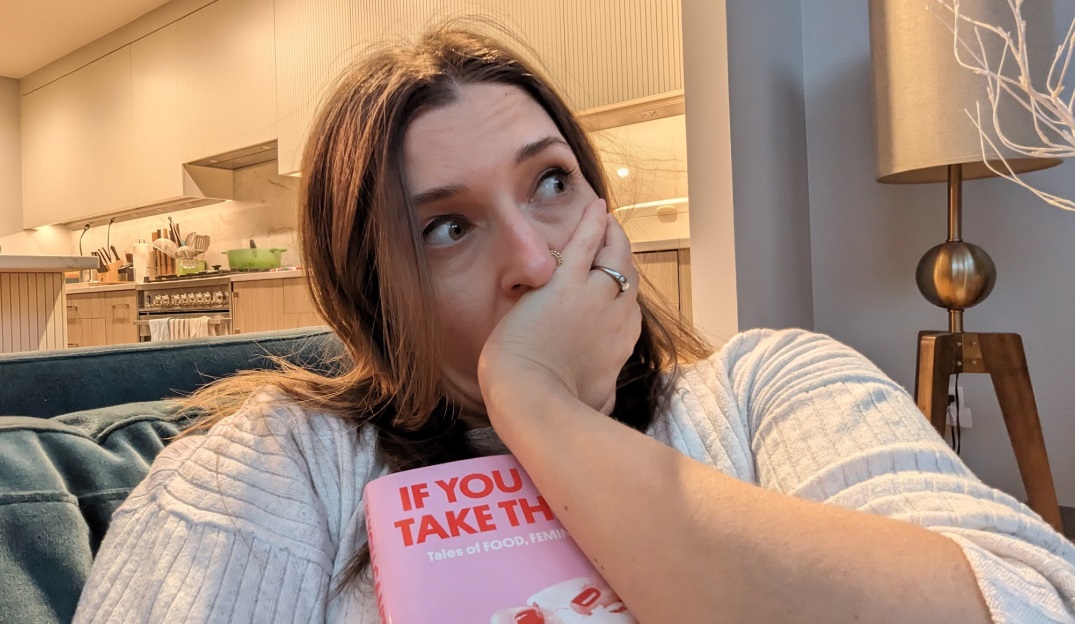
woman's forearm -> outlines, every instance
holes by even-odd
[[[578,543],[643,624],[663,622],[990,622],[989,614],[967,559],[954,541],[917,525],[800,499],[740,482],[589,409],[553,383],[547,387],[516,384],[494,389],[486,398],[491,421]]]

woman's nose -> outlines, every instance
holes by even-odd
[[[516,211],[514,215],[503,223],[501,241],[497,248],[498,259],[502,264],[501,284],[504,292],[516,294],[521,294],[529,289],[538,288],[548,282],[556,265],[556,260],[550,253],[550,244],[545,233],[520,211]]]

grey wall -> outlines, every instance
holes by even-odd
[[[22,230],[21,175],[21,154],[19,116],[20,107],[19,84],[17,80],[0,77],[0,237],[17,232]]]
[[[736,270],[738,317],[740,330],[755,327],[814,327],[812,288],[806,130],[804,124],[803,69],[803,42],[799,0],[733,0],[727,3],[727,21]]]
[[[942,185],[894,186],[876,184],[872,120],[872,98],[867,3],[842,0],[812,0],[801,7],[809,195],[814,324],[818,331],[828,333],[864,352],[906,388],[912,388],[918,330],[946,328],[946,312],[927,303],[914,287],[913,272],[920,254],[945,236],[945,190]],[[1003,179],[968,182],[964,187],[965,239],[985,247],[998,266],[998,283],[989,300],[966,313],[966,331],[1019,332],[1023,337],[1060,503],[1075,507],[1075,215],[1050,207]],[[963,435],[963,458],[985,482],[1021,497],[1024,493],[991,385],[983,375],[962,376],[974,426]],[[1069,163],[1025,178],[1066,198],[1075,197],[1075,164]],[[1058,26],[1070,24],[1072,6],[1058,2]]]

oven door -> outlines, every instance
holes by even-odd
[[[209,312],[204,311],[176,312],[153,312],[141,311],[134,322],[137,327],[140,343],[156,340],[174,340],[231,335],[233,331],[231,318],[227,311]]]

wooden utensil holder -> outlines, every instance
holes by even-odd
[[[121,278],[119,268],[126,263],[118,260],[107,264],[109,270],[106,272],[98,272],[98,281],[104,283],[118,283],[128,281]]]

